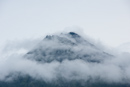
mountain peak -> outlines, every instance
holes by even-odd
[[[38,46],[38,47],[33,50],[28,52],[26,56],[28,57],[26,58],[32,59],[37,61],[46,62],[51,62],[55,60],[61,62],[67,59],[69,60],[73,60],[78,59],[83,60],[89,62],[98,62],[96,63],[103,61],[105,56],[106,59],[106,57],[110,57],[110,55],[108,53],[104,52],[101,50],[97,49],[95,45],[92,44],[86,40],[76,33],[74,32],[70,32],[66,34],[54,35],[47,35],[43,40]]]
[[[60,34],[63,35],[64,35],[68,37],[68,36],[72,38],[78,39],[82,37],[81,36],[74,32],[70,32],[66,34],[62,33]],[[55,38],[61,38],[61,36],[59,35],[48,35],[43,39],[51,40]],[[62,38],[63,38],[63,37],[62,36]]]
[[[67,33],[73,37],[80,37],[80,35],[76,34],[78,33],[72,32]]]

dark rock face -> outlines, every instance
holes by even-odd
[[[74,38],[80,38],[80,36],[74,32],[69,32],[70,35]]]

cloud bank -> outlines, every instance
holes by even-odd
[[[68,81],[75,80],[82,80],[86,81],[90,80],[92,82],[100,81],[110,83],[129,83],[130,81],[130,53],[117,53],[120,55],[115,54],[116,52],[113,52],[114,56],[115,57],[109,58],[101,58],[103,61],[99,63],[95,62],[89,62],[85,60],[82,59],[82,58],[70,60],[66,58],[62,62],[55,60],[50,61],[52,62],[39,62],[31,59],[25,58],[25,54],[31,50],[33,50],[38,47],[42,49],[51,47],[52,46],[53,49],[58,48],[62,48],[60,49],[67,48],[73,48],[73,50],[79,52],[77,53],[82,54],[87,51],[88,52],[96,52],[90,47],[84,47],[84,45],[79,45],[75,47],[69,47],[72,45],[67,45],[65,46],[61,44],[61,45],[56,41],[58,43],[53,43],[54,41],[45,42],[41,42],[40,40],[27,40],[23,41],[20,41],[10,42],[1,49],[0,58],[0,81],[12,81],[15,76],[17,76],[17,73],[21,73],[23,75],[28,75],[36,79],[41,79],[45,81],[50,82],[56,80],[60,78],[63,78]],[[96,49],[100,49],[101,47],[101,45],[97,44],[97,46],[95,43]],[[49,51],[51,50],[45,50],[48,54],[46,55],[49,55]],[[7,78],[9,75],[13,75],[11,77]],[[69,38],[67,39],[71,40],[73,39]],[[55,58],[56,57],[52,58],[55,59]],[[83,49],[85,50],[80,50]],[[36,51],[39,52],[41,51]],[[33,57],[35,56],[30,56]]]

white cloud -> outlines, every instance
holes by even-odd
[[[47,62],[41,63],[34,60],[32,60],[24,58],[24,53],[28,51],[28,50],[32,50],[32,46],[33,47],[35,47],[33,49],[38,47],[41,45],[42,49],[43,49],[47,48],[51,46],[53,48],[67,48],[67,46],[64,47],[64,46],[57,44],[59,43],[54,43],[54,41],[50,41],[49,43],[44,43],[40,44],[39,42],[41,41],[37,40],[33,40],[29,41],[25,40],[25,41],[18,42],[14,42],[10,43],[7,45],[5,45],[4,50],[1,50],[0,59],[0,80],[5,80],[5,77],[11,74],[12,73],[14,73],[14,77],[17,72],[23,73],[21,74],[25,75],[29,75],[34,78],[38,79],[42,79],[46,81],[50,81],[58,79],[60,77],[62,77],[66,79],[67,80],[86,80],[84,81],[91,79],[92,81],[93,82],[97,80],[98,79],[105,82],[112,83],[110,82],[119,83],[124,83],[126,80],[128,84],[130,80],[130,55],[129,53],[125,54],[121,54],[112,58],[105,59],[104,61],[100,63],[96,63],[88,62],[84,60],[80,59],[74,59],[72,60],[66,59],[61,62],[55,60],[51,62]],[[81,45],[80,47],[80,45],[75,48],[73,48],[73,50],[78,52],[81,54],[84,52],[89,51],[91,54],[91,52],[95,52],[93,48],[92,50],[91,47],[85,47],[85,50],[80,51],[79,49],[81,49],[85,46]],[[97,46],[100,46],[98,45],[94,44]],[[71,46],[70,44],[68,47]]]

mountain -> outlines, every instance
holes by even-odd
[[[88,64],[89,63],[93,65],[96,64],[100,64],[104,62],[105,60],[110,59],[115,56],[106,52],[99,48],[95,45],[90,42],[78,34],[74,32],[70,32],[68,33],[62,33],[58,35],[48,35],[36,46],[31,50],[24,55],[24,58],[31,61],[36,61],[38,65],[43,64],[47,64],[47,66],[42,68],[47,68],[46,70],[50,67],[49,64],[54,62],[54,61],[58,62],[59,66],[59,68],[62,64],[63,66],[67,65],[65,61],[70,61],[69,64],[75,66],[77,66],[79,62],[73,63],[73,61],[77,60],[81,62],[79,63],[84,63]],[[61,70],[56,68],[56,69],[58,72],[58,74],[56,74],[56,79],[52,79],[51,81],[46,81],[45,79],[39,78],[41,79],[37,78],[31,77],[31,75],[28,75],[18,72],[11,74],[5,78],[9,78],[12,76],[16,76],[12,79],[14,80],[9,82],[4,81],[0,81],[0,87],[130,87],[130,85],[125,83],[106,82],[106,81],[100,79],[97,75],[94,81],[92,76],[88,76],[87,79],[83,79],[86,77],[84,76],[80,78],[78,77],[83,75],[78,75],[81,74],[76,72],[78,72],[85,73],[83,72],[82,71],[83,67],[79,67],[82,69],[78,69],[78,68],[71,72],[71,69],[70,71],[66,69],[63,69],[66,67],[62,67],[62,69],[60,69],[65,71],[59,71]],[[63,77],[66,76],[63,74],[70,74],[68,78]],[[73,66],[72,68],[68,67],[65,68],[68,68],[73,69]],[[50,72],[51,72],[53,73],[54,72],[50,70]],[[100,67],[99,69],[96,70],[100,70]],[[90,74],[93,73],[92,71]],[[63,73],[66,72],[68,73]]]
[[[99,49],[94,45],[83,38],[79,35],[73,32],[68,32],[70,33],[57,35],[47,36],[45,37],[42,42],[39,43],[39,46],[34,49],[26,54],[26,56],[28,59],[44,62],[51,62],[55,60],[58,61],[62,62],[62,61],[66,59],[70,60],[81,59],[85,61],[92,62],[101,62],[105,59],[113,56]]]

